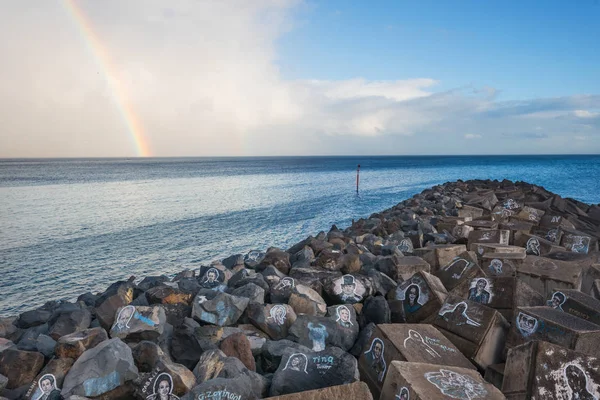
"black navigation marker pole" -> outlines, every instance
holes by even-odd
[[[358,164],[357,168],[356,185],[356,191],[358,195],[359,189],[359,176],[360,168],[360,164]]]

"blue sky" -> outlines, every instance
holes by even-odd
[[[165,1],[155,0],[80,0],[69,2],[24,0],[5,4],[0,32],[0,75],[6,79],[0,80],[0,157],[181,156],[503,154],[600,153],[600,0],[553,1],[436,1],[192,0]],[[76,5],[78,19],[64,5]]]
[[[293,29],[278,41],[279,61],[283,76],[290,79],[325,79],[330,80],[349,79],[358,76],[373,80],[391,80],[430,77],[440,81],[440,90],[472,85],[477,87],[490,86],[500,88],[502,98],[517,99],[563,96],[575,93],[600,93],[600,1],[586,0],[572,2],[564,1],[405,1],[358,2],[334,0],[308,3],[297,8],[297,20]]]

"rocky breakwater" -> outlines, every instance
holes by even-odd
[[[600,208],[562,197],[528,183],[503,181],[460,181],[432,187],[392,208],[356,222],[343,231],[334,226],[285,250],[274,248],[238,254],[194,270],[185,270],[173,277],[155,276],[116,282],[103,293],[81,295],[75,303],[56,301],[14,317],[0,319],[0,397],[11,399],[239,399],[441,399],[600,399],[600,270],[598,244],[600,233]]]

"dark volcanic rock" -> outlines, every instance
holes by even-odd
[[[248,318],[252,324],[267,334],[268,334],[271,339],[276,340],[287,338],[289,327],[293,324],[296,319],[296,314],[290,305],[283,304],[271,304],[263,305],[254,303],[256,304],[250,304],[248,308]]]
[[[192,314],[197,320],[221,326],[226,326],[235,324],[246,308],[249,302],[248,298],[234,296],[224,293],[220,293],[212,292],[216,294],[214,295],[201,290],[194,300]]]
[[[265,268],[269,265],[271,265],[278,269],[282,273],[287,275],[291,267],[290,260],[290,255],[286,252],[278,249],[272,248],[267,252],[262,260],[256,268],[259,272]]]
[[[76,360],[85,351],[94,347],[103,341],[108,340],[108,336],[105,330],[99,327],[97,327],[74,333],[59,338],[55,352],[58,357],[63,358],[70,358]]]
[[[358,325],[353,308],[349,306],[342,305],[329,308],[330,313],[330,317],[320,317],[316,316],[300,315],[290,329],[290,337],[299,343],[316,351],[324,350],[328,346],[335,346],[347,350],[351,348],[356,340],[358,333]]]
[[[256,302],[262,304],[265,302],[265,290],[261,287],[253,283],[249,283],[245,285],[237,288],[232,291],[231,295],[239,297],[243,297],[248,298],[252,302]]]
[[[145,294],[149,304],[151,305],[156,304],[182,304],[189,305],[194,296],[191,293],[178,289],[168,286],[162,285],[158,285],[148,290]]]
[[[30,400],[34,400],[41,399],[42,394],[43,394],[40,388],[40,379],[45,381],[52,377],[47,376],[52,375],[54,382],[54,386],[58,392],[62,388],[64,379],[74,362],[74,360],[69,358],[57,358],[51,360],[38,374],[25,395],[25,399]],[[53,399],[52,394],[48,398],[48,400]],[[52,382],[52,378],[48,381]]]
[[[5,350],[0,353],[0,373],[8,378],[7,389],[15,389],[31,383],[37,374],[42,368],[44,364],[44,355],[37,352],[23,351],[12,348]]]
[[[228,356],[238,358],[250,371],[256,371],[256,367],[249,340],[243,333],[236,333],[229,336],[222,341],[219,348]]]
[[[22,329],[25,329],[41,325],[47,322],[52,317],[52,312],[45,310],[39,309],[25,312],[21,314],[16,322],[16,326]]]
[[[270,290],[270,299],[272,303],[286,303],[288,302],[296,283],[294,279],[290,277],[283,277],[276,282],[271,285]]]
[[[129,305],[118,310],[115,322],[110,331],[111,338],[116,338],[127,339],[131,341],[148,340],[156,340],[164,331],[166,320],[166,316],[163,308],[159,306],[149,307],[136,307]]]
[[[114,322],[117,310],[131,303],[134,298],[134,288],[132,282],[116,282],[115,284],[111,285],[103,295],[96,302],[95,314],[101,325],[104,329],[109,330]]]
[[[173,336],[170,343],[170,354],[176,362],[182,364],[192,370],[197,363],[201,355],[205,350],[200,344],[195,334],[195,329],[200,326],[193,320],[187,317],[184,324],[174,329]]]
[[[86,309],[77,309],[75,310],[62,312],[55,316],[53,316],[51,321],[49,322],[51,326],[48,334],[55,340],[57,340],[61,337],[69,334],[87,329],[90,325],[91,321],[91,313]]]
[[[169,279],[166,275],[163,275],[159,276],[148,276],[143,279],[137,286],[139,289],[145,292],[152,288],[153,288],[162,284],[169,281]]]
[[[254,269],[261,263],[265,256],[265,253],[259,250],[250,250],[244,257],[244,262],[245,266],[251,269]]]
[[[391,321],[391,315],[390,308],[386,299],[382,296],[378,296],[376,297],[370,297],[366,300],[362,309],[361,315],[364,321],[364,324],[373,323],[377,324],[390,323]]]
[[[311,288],[303,285],[296,285],[293,289],[288,303],[294,310],[297,314],[320,315],[325,315],[327,305],[321,296]]]
[[[273,378],[269,394],[273,396],[338,385],[352,383],[359,379],[356,358],[336,347],[332,347],[320,352],[297,352],[293,349],[288,349],[284,354],[282,361]]]
[[[279,340],[277,341],[269,341],[263,346],[263,350],[261,355],[262,367],[265,372],[275,372],[280,365],[282,357],[286,350],[291,349],[297,352],[306,353],[311,351],[309,348],[298,343],[293,342],[289,340]]]
[[[323,286],[327,298],[331,304],[352,304],[362,302],[367,297],[372,294],[372,289],[371,282],[366,278],[360,275],[343,275],[342,277],[326,280]]]

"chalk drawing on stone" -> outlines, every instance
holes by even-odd
[[[548,231],[546,235],[546,239],[555,243],[558,237],[558,229],[552,229]]]
[[[386,363],[384,359],[384,345],[383,341],[379,338],[374,338],[372,342],[369,350],[365,352],[366,358],[369,364],[374,371],[377,375],[377,381],[382,382],[385,376],[386,368],[387,368]]]
[[[564,311],[562,307],[562,306],[565,302],[567,298],[563,292],[557,291],[552,294],[552,299],[547,301],[547,306],[549,306],[555,309],[562,311]]]
[[[478,239],[481,241],[487,241],[492,240],[492,236],[491,232],[483,232],[482,236]]]
[[[198,303],[201,304],[209,300],[207,298],[205,295],[200,295],[202,296],[198,296]]]
[[[362,301],[362,296],[366,290],[363,284],[358,281],[358,285],[354,276],[350,275],[345,275],[335,281],[334,292],[339,295],[342,301],[348,303],[356,303]]]
[[[424,376],[428,381],[439,389],[441,393],[455,399],[471,400],[478,399],[485,399],[488,393],[483,384],[466,375],[461,374],[450,370],[442,369],[435,371],[425,373]]]
[[[39,379],[38,384],[41,394],[34,400],[58,400],[62,399],[60,390],[56,384],[56,377],[52,374],[45,374]]]
[[[283,305],[273,305],[269,311],[270,316],[269,319],[273,320],[277,325],[281,325],[285,324],[285,322],[287,314],[287,310],[285,306]]]
[[[589,249],[590,238],[589,237],[577,236],[573,236],[573,243],[571,247],[571,251],[574,252],[578,253],[587,254]]]
[[[261,252],[256,250],[252,250],[245,255],[244,260],[248,262],[257,262],[263,258],[264,258],[264,253]]]
[[[598,400],[598,398],[591,393],[588,377],[584,370],[575,364],[571,363],[566,365],[563,369],[564,378],[566,381],[570,394],[569,399],[576,400]]]
[[[413,245],[411,240],[407,238],[403,238],[405,239],[402,239],[397,247],[399,251],[404,252],[412,253],[414,249]]]
[[[399,291],[397,293],[397,300],[402,300],[405,315],[414,313],[429,301],[429,290],[427,285],[423,285],[423,280],[417,277],[413,277],[402,284]]]
[[[292,371],[308,373],[307,371],[308,359],[306,355],[302,353],[294,353],[289,357],[283,370],[288,370],[288,369]]]
[[[204,275],[201,281],[201,285],[205,287],[211,288],[215,288],[222,284],[221,283],[220,279],[219,281],[220,276],[219,271],[215,268],[209,268]]]
[[[309,331],[308,337],[313,342],[312,349],[314,351],[321,351],[325,349],[325,340],[329,335],[324,325],[320,323],[318,324],[314,324],[310,321],[307,326]]]
[[[457,280],[461,278],[465,272],[467,272],[474,264],[465,259],[457,257],[451,261],[448,265],[441,269],[445,271],[450,271],[452,274],[452,278],[457,279]]]
[[[408,332],[408,336],[404,340],[403,344],[405,348],[409,348],[406,346],[415,346],[420,347],[433,357],[441,358],[441,356],[431,347],[426,343],[424,339],[420,333],[414,330],[410,329]]]
[[[336,316],[337,314],[336,322],[341,326],[345,328],[350,328],[354,325],[353,324],[351,320],[351,315],[350,311],[346,306],[342,305],[341,305],[336,308]]]
[[[493,286],[488,279],[484,278],[477,278],[472,280],[468,294],[468,299],[482,304],[489,304],[493,296]]]
[[[180,398],[177,396],[172,394],[173,386],[173,380],[171,376],[167,373],[160,373],[156,378],[153,385],[153,393],[145,398],[148,400],[177,400]]]
[[[278,282],[274,289],[277,290],[283,290],[288,288],[292,289],[295,287],[295,283],[293,278],[288,277],[284,277]]]
[[[409,391],[407,387],[401,387],[398,393],[398,394],[395,395],[395,400],[410,400],[410,395]]]
[[[454,324],[458,326],[466,324],[477,327],[482,324],[470,318],[467,314],[468,307],[467,303],[463,301],[453,305],[451,304],[445,304],[440,310],[438,314],[440,316],[446,321],[456,323]]]
[[[505,201],[503,205],[504,208],[510,210],[518,209],[519,208],[519,204],[513,199],[509,199]]]
[[[531,335],[536,332],[538,327],[539,323],[537,319],[529,315],[519,312],[516,318],[517,328],[525,338]]]
[[[533,267],[540,270],[547,271],[556,270],[558,267],[554,262],[549,259],[545,258],[539,258],[533,263]]]
[[[536,238],[531,238],[527,241],[526,246],[526,253],[529,254],[533,255],[540,256],[540,244],[538,239]]]
[[[129,305],[122,308],[119,312],[112,328],[113,331],[117,332],[121,332],[130,328],[128,324],[132,318],[135,312],[135,307],[130,305]]]
[[[503,263],[501,260],[497,259],[492,259],[489,266],[488,267],[493,273],[498,274],[502,274],[503,272]]]

